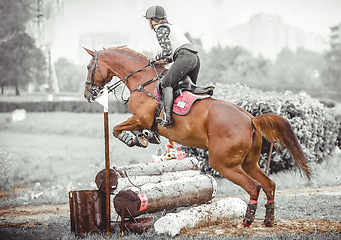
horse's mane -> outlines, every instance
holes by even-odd
[[[112,50],[121,49],[138,56],[145,59],[145,60],[149,60],[149,58],[143,54],[129,48],[125,45],[121,46],[115,47],[111,47],[104,50]],[[165,65],[169,63],[161,61],[159,62],[157,62],[156,65],[164,66]]]
[[[114,47],[107,48],[109,49],[106,50],[111,50],[120,49],[124,50],[138,56],[143,58],[147,60],[148,60],[148,57],[143,54],[129,48],[125,45],[122,46]]]

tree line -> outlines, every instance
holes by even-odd
[[[314,52],[301,48],[294,52],[288,49],[283,49],[278,55],[275,61],[267,60],[261,56],[255,57],[247,50],[241,47],[216,46],[205,52],[200,39],[187,35],[199,51],[201,59],[201,67],[198,84],[222,83],[226,84],[238,82],[255,88],[271,90],[304,90],[311,91],[324,89],[341,90],[341,46],[332,48],[323,54]],[[47,59],[42,50],[37,47],[34,40],[26,31],[26,24],[36,16],[34,9],[35,0],[22,0],[10,1],[0,0],[0,83],[2,95],[5,87],[14,87],[16,94],[20,95],[20,89],[25,89],[29,84],[37,86],[47,83],[48,73]],[[85,66],[79,66],[62,57],[55,64],[56,73],[61,91],[80,91],[84,89]]]
[[[33,10],[33,0],[21,0],[11,1],[1,0],[0,3],[0,74],[0,84],[2,95],[4,92],[4,87],[9,86],[14,87],[16,95],[20,95],[20,89],[27,86],[30,83],[41,84],[44,80],[44,70],[46,67],[46,61],[42,50],[37,47],[34,40],[26,31],[26,23],[34,17]]]
[[[241,83],[256,88],[270,90],[302,90],[313,91],[325,89],[341,90],[341,43],[339,48],[334,48],[324,53],[319,53],[300,48],[295,51],[285,48],[278,54],[276,60],[272,61],[266,59],[261,56],[255,57],[247,50],[241,47],[219,46],[213,47],[210,51],[206,52],[202,49],[202,45],[200,39],[196,39],[187,34],[188,36],[200,51],[201,59],[202,60],[199,83]]]

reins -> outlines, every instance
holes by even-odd
[[[128,78],[140,71],[149,66],[149,64],[148,64],[143,67],[133,72],[121,79],[116,82],[112,85],[108,87],[108,93],[110,92],[114,92],[114,95],[116,99],[120,102],[121,102],[117,97],[115,90],[119,86],[123,83],[124,83],[124,88],[122,89],[121,96],[122,103],[125,104],[128,102],[130,97],[128,99],[124,100],[123,98],[123,94],[125,87],[127,87],[126,83]]]
[[[162,76],[166,69],[164,69],[159,73],[161,74],[157,74],[157,72],[154,65],[153,66],[153,67],[156,73],[157,77],[154,78],[144,83],[143,83],[136,88],[130,91],[130,95],[131,94],[136,91],[141,92],[154,99],[158,101],[160,101],[160,99],[156,97],[156,96],[145,89],[144,87],[158,80],[160,80],[160,76]]]
[[[149,66],[152,66],[156,74],[156,77],[144,83],[143,83],[138,87],[130,91],[130,95],[131,94],[136,91],[141,92],[154,99],[160,101],[160,99],[158,98],[153,94],[147,91],[144,87],[158,80],[160,80],[160,76],[164,73],[166,69],[164,69],[158,74],[157,72],[154,64],[150,65],[148,62],[148,64],[139,69],[136,70],[124,77],[115,82],[114,84],[108,87],[108,92],[114,92],[114,95],[116,99],[120,102],[121,102],[118,98],[115,91],[117,87],[119,87],[123,82],[124,84],[124,88],[122,89],[121,98],[123,104],[126,104],[129,100],[130,96],[128,99],[124,100],[123,97],[124,90],[127,85],[126,85],[128,78],[146,68]],[[108,82],[102,75],[99,69],[98,64],[98,59],[100,51],[97,51],[96,54],[94,66],[91,73],[91,81],[87,81],[86,83],[91,85],[90,89],[88,88],[87,88],[89,92],[93,95],[97,96],[102,89],[103,91],[103,87],[98,84],[94,82],[94,76],[96,69],[103,81],[106,83]]]

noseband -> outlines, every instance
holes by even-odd
[[[86,85],[86,88],[90,93],[93,98],[97,96],[102,91],[104,87],[96,83],[95,84],[94,77],[96,69],[102,79],[103,81],[103,82],[107,83],[108,82],[102,75],[98,67],[98,58],[100,51],[97,51],[96,54],[97,55],[93,58],[95,62],[94,61],[94,66],[91,73],[91,77],[90,81],[86,81],[86,84],[90,84],[90,88],[89,89]]]

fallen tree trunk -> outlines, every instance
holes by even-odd
[[[196,204],[201,204],[209,201],[216,195],[217,184],[214,178],[208,175],[198,175],[191,177],[186,177],[173,181],[167,181],[156,184],[150,183],[139,188],[133,187],[128,188],[117,193],[114,199],[114,207],[117,213],[122,216],[135,217],[147,213],[151,213],[164,210],[171,209],[182,206],[190,206]]]
[[[176,236],[184,228],[191,228],[214,224],[218,220],[244,216],[243,215],[246,210],[246,203],[238,198],[227,198],[214,202],[210,204],[205,204],[175,213],[169,213],[157,220],[154,224],[155,231],[160,234],[166,233],[172,236]]]
[[[177,180],[184,177],[191,177],[196,176],[201,174],[201,172],[200,171],[188,170],[189,171],[173,172],[167,172],[161,175],[147,176],[136,176],[125,178],[118,178],[117,188],[114,192],[114,194],[116,194],[121,190],[130,187],[139,187],[144,185],[148,183],[158,183],[168,181],[172,181]]]
[[[116,193],[125,188],[131,186],[135,186],[139,187],[147,183],[157,183],[163,181],[169,181],[178,179],[185,176],[188,177],[198,175],[201,173],[198,166],[198,160],[194,158],[187,158],[183,160],[172,160],[163,162],[153,163],[142,163],[134,165],[121,167],[110,169],[110,173],[109,186],[111,193]],[[101,191],[105,192],[105,171],[104,169],[98,173],[95,180],[97,186]]]
[[[125,177],[127,175],[131,177],[132,176],[145,176],[160,175],[166,172],[172,172],[190,170],[199,170],[198,161],[196,158],[190,157],[191,158],[186,158],[182,160],[171,160],[162,162],[144,163],[140,163],[138,164],[113,168],[113,169],[117,171],[121,177]]]

